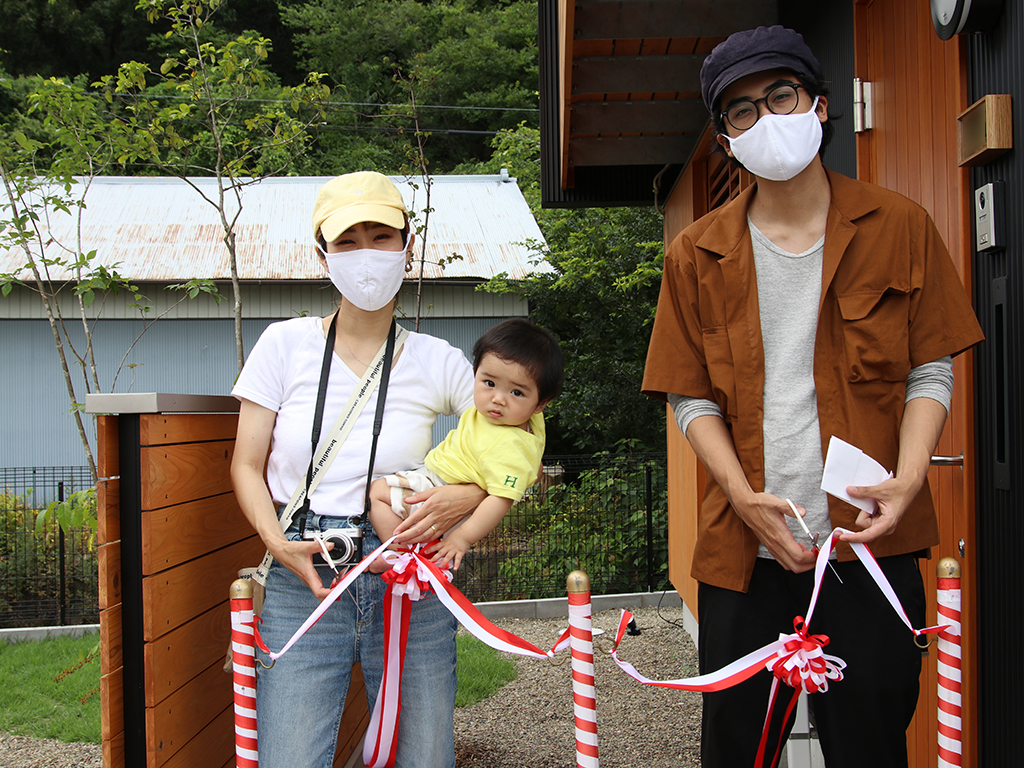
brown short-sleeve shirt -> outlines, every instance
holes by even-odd
[[[962,283],[931,219],[921,207],[895,192],[829,172],[833,200],[827,218],[818,323],[814,351],[814,377],[823,450],[832,434],[858,447],[887,467],[895,469],[909,369],[962,351],[984,338]],[[748,481],[755,492],[764,490],[763,411],[764,365],[754,260],[746,215],[754,187],[691,225],[674,240],[666,254],[662,286],[642,386],[643,393],[662,399],[669,393],[712,400],[720,406]],[[735,590],[746,590],[759,546],[755,535],[732,511],[723,492],[709,476],[701,510],[692,573],[697,580]],[[936,545],[939,531],[927,482],[892,534],[871,544],[875,556],[909,553]],[[857,508],[829,496],[831,524],[853,529]],[[840,545],[840,559],[853,557],[848,545]]]

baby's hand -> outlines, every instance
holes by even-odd
[[[433,554],[432,560],[435,564],[451,562],[451,570],[457,571],[461,563],[463,557],[469,546],[468,542],[461,541],[458,536],[452,534],[441,540]]]

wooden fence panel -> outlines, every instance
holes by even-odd
[[[120,736],[123,744],[125,725],[124,677],[123,671],[120,667],[112,672],[99,677],[99,705],[103,711],[103,717],[99,727],[99,732],[104,744]],[[113,768],[104,762],[104,768]]]
[[[196,766],[219,768],[222,762],[228,768],[235,768],[234,743],[234,724],[233,709],[229,706],[207,725],[189,742],[167,759],[161,768],[196,768]]]
[[[97,484],[97,541],[100,545],[120,540],[120,479],[99,480]]]
[[[141,448],[142,484],[142,510],[151,510],[183,503],[206,497],[232,492],[229,470],[234,444],[233,440]]]
[[[230,634],[228,589],[239,568],[256,565],[265,549],[244,518],[233,495],[229,474],[238,414],[138,414],[127,408],[122,416],[99,415],[98,468],[102,479],[98,485],[100,561],[102,735],[104,768],[182,768],[231,768],[234,748],[231,677],[221,669]],[[364,682],[357,664],[340,730],[336,764],[344,767],[368,723]],[[137,623],[128,623],[121,595],[130,598],[131,615]],[[126,714],[131,714],[132,726],[125,730]],[[133,543],[121,541],[122,528]],[[137,694],[140,678],[144,685],[144,695]]]
[[[157,706],[146,709],[147,759],[148,768],[160,768],[173,755],[184,747],[227,708],[231,708],[233,699],[231,677],[223,672],[222,666],[219,662],[210,666],[198,676],[163,700]],[[193,765],[217,765],[224,759],[221,755],[204,755],[203,759]]]
[[[97,555],[98,563],[98,593],[99,607],[101,611],[111,608],[121,602],[121,544],[119,540],[98,547]]]
[[[122,667],[122,616],[121,605],[119,604],[100,612],[101,675],[107,674],[113,670]]]
[[[145,640],[149,642],[174,629],[225,600],[227,592],[239,569],[257,564],[266,551],[258,536],[253,535],[247,539],[205,556],[143,579],[142,585],[144,609],[143,623]]]
[[[142,513],[143,574],[151,575],[209,553],[249,537],[253,531],[240,509],[233,492]]]
[[[153,707],[214,663],[223,664],[230,639],[230,604],[227,600],[145,646],[146,706]]]
[[[119,425],[119,417],[115,415],[102,414],[97,416],[97,473],[100,478],[116,477],[120,474],[118,429]]]
[[[140,418],[140,444],[146,446],[201,442],[220,440],[234,440],[236,434],[238,414],[149,414]]]

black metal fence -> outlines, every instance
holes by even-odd
[[[473,602],[565,597],[567,575],[574,570],[583,569],[590,578],[593,595],[663,590],[668,587],[667,502],[666,462],[664,454],[582,456],[545,456],[545,478],[512,508],[501,525],[467,554],[453,582]]]
[[[473,602],[564,597],[567,574],[580,568],[588,573],[594,595],[642,591],[658,591],[668,588],[667,505],[665,454],[545,456],[545,475],[509,513],[501,525],[467,554],[454,578],[455,585]],[[92,486],[88,470],[84,468],[0,468],[0,627],[47,626],[98,622],[98,584],[97,561],[93,528],[79,528],[64,534],[54,522],[37,533],[36,516],[52,502],[69,498],[72,493]]]
[[[0,468],[0,628],[86,624],[98,622],[98,571],[94,527],[73,528],[66,533],[52,519],[39,531],[36,526],[37,517],[53,502],[68,499],[73,493],[94,487],[87,467]]]

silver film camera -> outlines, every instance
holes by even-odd
[[[362,560],[362,531],[360,527],[350,528],[329,528],[321,533],[310,529],[304,530],[303,540],[315,540],[318,536],[322,538],[325,544],[333,543],[333,549],[329,550],[330,562],[327,561],[326,556],[321,552],[316,553],[313,558],[314,565],[320,567],[336,567],[345,566],[357,563]]]

